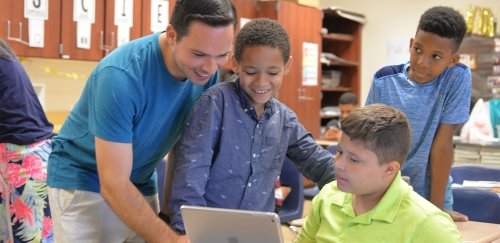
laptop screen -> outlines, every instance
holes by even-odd
[[[253,243],[257,242],[276,243],[282,243],[283,241],[279,217],[276,213],[228,209],[193,206],[182,205],[181,212],[188,237],[191,243]]]

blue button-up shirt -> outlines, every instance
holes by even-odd
[[[173,150],[174,155],[170,162],[174,162],[174,175],[169,209],[172,225],[180,231],[184,230],[180,209],[181,204],[261,211],[274,211],[275,206],[274,193],[274,184],[280,173],[285,156],[291,160],[302,174],[316,182],[321,186],[334,179],[332,155],[315,142],[312,136],[298,121],[296,114],[286,106],[274,98],[267,102],[262,117],[258,117],[247,96],[239,86],[239,80],[233,83],[227,82],[218,84],[204,92],[194,107],[188,121],[183,135]]]

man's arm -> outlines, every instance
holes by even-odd
[[[143,196],[130,180],[132,165],[132,145],[125,143],[118,143],[106,141],[96,137],[95,140],[97,165],[100,183],[101,194],[110,207],[119,218],[128,226],[148,242],[180,242],[179,239],[187,240],[185,237],[181,238],[155,214]]]

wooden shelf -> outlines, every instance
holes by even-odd
[[[349,34],[333,33],[327,33],[329,34],[325,34],[321,37],[323,37],[323,40],[330,41],[344,41],[349,42],[354,40],[354,36]]]
[[[361,79],[361,30],[363,25],[366,21],[364,15],[352,12],[338,7],[333,6],[323,10],[322,42],[321,53],[320,58],[322,73],[326,73],[333,70],[341,73],[338,84],[338,86],[328,86],[327,79],[321,89],[322,94],[321,99],[321,107],[338,106],[338,101],[342,94],[348,92],[352,92],[359,97],[360,93]],[[321,126],[325,126],[329,119],[334,119],[335,117],[322,115],[321,118]]]
[[[349,87],[323,87],[320,89],[324,92],[350,92],[353,90]]]

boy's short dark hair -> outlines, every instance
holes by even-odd
[[[348,115],[342,122],[341,127],[342,132],[349,136],[351,140],[359,140],[363,142],[366,148],[372,151],[376,154],[380,164],[383,164],[393,160],[397,161],[401,164],[405,161],[411,142],[411,130],[408,119],[404,113],[394,108],[384,104],[372,104],[355,110]]]
[[[339,99],[339,104],[345,105],[348,104],[357,105],[358,103],[358,97],[352,92],[346,92],[341,95]]]
[[[235,42],[234,54],[236,61],[240,62],[245,47],[254,46],[266,46],[280,49],[283,57],[284,63],[287,63],[290,56],[290,42],[288,34],[280,24],[274,20],[263,18],[259,18],[251,21],[244,25],[242,29],[237,34]]]
[[[236,28],[237,18],[236,9],[230,0],[177,0],[175,4],[172,16],[170,22],[177,34],[177,40],[178,40],[187,35],[190,24],[194,21],[199,21],[213,27],[226,26],[233,24]]]
[[[446,38],[452,39],[454,43],[452,49],[455,53],[459,48],[464,37],[467,29],[466,23],[464,17],[457,11],[449,7],[438,6],[430,8],[421,15],[417,31],[421,30],[427,32],[433,33],[441,37]]]

